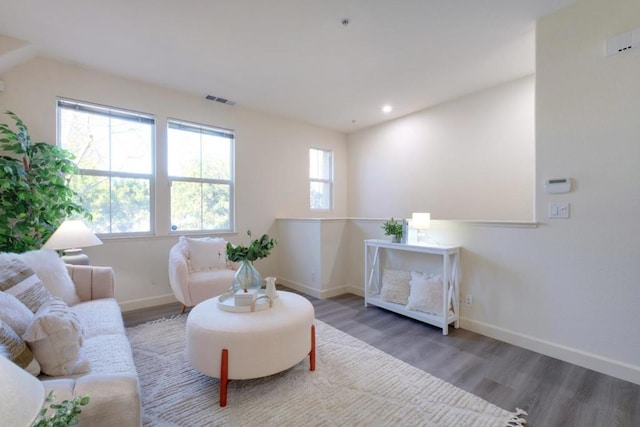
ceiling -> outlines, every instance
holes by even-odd
[[[11,57],[45,56],[188,92],[200,97],[209,94],[235,101],[240,106],[265,111],[342,132],[349,132],[423,109],[463,95],[531,74],[535,71],[535,20],[568,5],[575,0],[176,0],[121,0],[99,1],[73,0],[41,0],[23,1],[1,0],[0,34],[26,41],[20,50],[30,53]],[[385,115],[380,110],[384,104],[393,105],[392,112]]]

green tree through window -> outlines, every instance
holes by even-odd
[[[234,133],[228,130],[176,120],[168,120],[168,172],[171,189],[171,227],[173,231],[231,231],[233,227],[233,167]]]
[[[58,139],[61,146],[75,154],[80,173],[71,180],[71,186],[83,197],[83,204],[92,216],[92,227],[95,232],[103,234],[150,233],[153,213],[152,200],[154,182],[153,163],[155,120],[152,115],[62,99],[58,99]]]

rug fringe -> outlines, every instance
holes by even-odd
[[[527,424],[527,420],[523,417],[529,416],[527,412],[519,408],[516,408],[516,411],[512,418],[509,420],[505,427],[521,427]]]

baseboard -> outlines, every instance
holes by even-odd
[[[524,348],[595,371],[640,385],[640,367],[621,362],[594,354],[522,334],[481,322],[462,317],[460,321],[460,326],[465,329],[505,342]]]
[[[178,302],[173,294],[167,294],[165,295],[157,296],[146,298],[134,300],[119,302],[119,305],[122,312],[126,312],[135,310],[157,306],[167,304]]]
[[[346,285],[332,288],[328,289],[319,290],[308,286],[298,282],[278,277],[278,283],[300,292],[304,293],[311,296],[322,299],[329,298],[347,293],[353,293],[350,287]]]

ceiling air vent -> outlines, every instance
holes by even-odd
[[[206,95],[205,98],[206,99],[208,100],[217,102],[228,105],[233,106],[237,103],[221,97],[219,97],[212,95]]]
[[[605,55],[608,56],[620,53],[634,48],[640,46],[640,28],[635,30],[624,33],[614,37],[606,41],[605,46]]]

